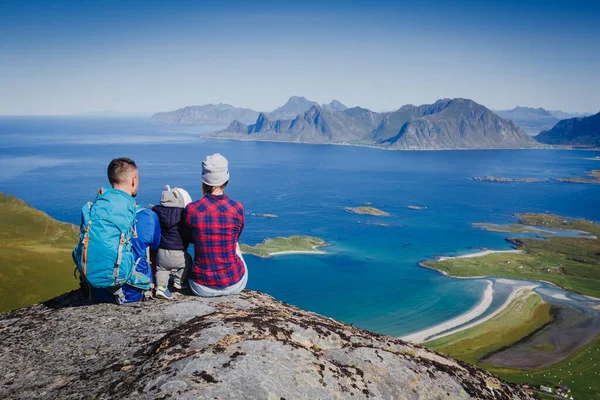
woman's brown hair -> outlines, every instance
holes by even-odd
[[[227,186],[228,182],[227,180],[223,185],[217,186],[212,186],[208,185],[203,182],[202,187],[203,194],[212,194],[215,190],[220,188],[223,189]]]

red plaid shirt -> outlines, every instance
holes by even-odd
[[[223,288],[231,286],[239,282],[245,273],[243,261],[236,254],[236,245],[244,226],[244,209],[241,203],[233,201],[226,195],[217,196],[207,193],[202,199],[188,205],[186,209],[186,224],[190,229],[191,239],[195,252],[194,265],[189,278],[195,280],[198,284],[215,288]]]

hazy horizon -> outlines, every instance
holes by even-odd
[[[223,103],[267,112],[285,103],[290,96],[298,95],[323,104],[335,99],[349,106],[360,106],[376,111],[393,111],[405,104],[430,104],[441,98],[466,97],[497,111],[522,106],[569,112],[600,112],[600,52],[595,51],[600,33],[600,3],[588,1],[563,2],[559,1],[489,2],[459,1],[450,2],[434,1],[416,3],[382,2],[304,2],[295,4],[270,1],[174,2],[55,2],[29,1],[0,3],[0,115],[67,115],[113,111],[121,113],[149,114],[195,105]]]

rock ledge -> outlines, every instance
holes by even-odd
[[[175,302],[153,301],[122,307],[105,304],[89,304],[75,291],[44,303],[0,315],[0,397],[17,399],[106,399],[115,398],[138,399],[172,398],[185,399],[347,399],[529,399],[522,391],[475,367],[400,340],[359,329],[334,320],[287,305],[259,292],[245,291],[240,296],[207,299],[181,295]]]

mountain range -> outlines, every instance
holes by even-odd
[[[572,113],[568,113],[558,110],[552,111],[539,107],[540,108],[524,107],[518,106],[510,110],[493,110],[496,114],[503,118],[511,120],[524,129],[526,133],[534,135],[551,128],[562,119],[586,116],[586,114]]]
[[[217,124],[228,124],[235,120],[245,124],[250,124],[256,121],[260,112],[251,109],[235,107],[229,104],[223,104],[213,104],[189,106],[173,111],[155,113],[151,118],[152,122],[183,124],[206,124],[210,123]],[[320,105],[301,96],[291,96],[285,104],[271,112],[267,114],[271,120],[288,119],[292,119],[308,110],[313,106],[320,107],[327,111],[332,112],[344,111],[347,107],[339,101],[334,100],[327,104]]]
[[[238,120],[248,123],[255,121],[258,116],[259,112],[246,108],[241,108],[226,104],[211,104],[195,106],[189,106],[173,111],[156,113],[151,117],[151,121],[163,123],[190,124],[204,124],[211,123],[216,124],[220,123],[227,124],[234,120]]]
[[[600,147],[600,113],[590,116],[567,119],[559,121],[555,126],[548,130],[542,132],[534,138],[539,142],[552,145],[563,145],[587,147]]]
[[[280,115],[280,109],[271,114],[261,113],[254,124],[247,125],[239,121],[232,122],[225,130],[208,135],[213,137],[249,140],[262,140],[310,143],[351,144],[371,145],[393,149],[455,149],[478,148],[518,148],[535,146],[535,142],[520,128],[514,122],[501,118],[485,107],[471,100],[458,98],[439,100],[435,103],[418,106],[406,105],[393,112],[378,113],[359,107],[347,108],[342,111],[330,111],[325,107],[313,103],[309,110],[292,118],[284,119],[273,119],[273,115]],[[299,98],[295,98],[293,104],[297,104]]]

